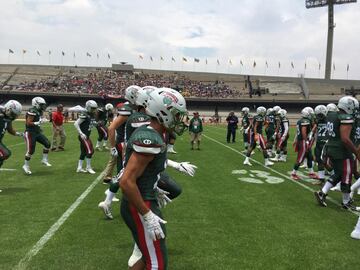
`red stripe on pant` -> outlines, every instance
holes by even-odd
[[[92,152],[92,144],[90,140],[89,139],[83,140],[85,139],[82,139],[85,145],[87,152],[87,154],[90,154],[88,155],[92,154],[93,150]]]
[[[352,175],[352,160],[348,159],[344,159],[346,160],[343,160],[343,173],[342,182],[346,184],[350,184],[351,183]]]
[[[5,155],[0,147],[0,157],[4,157]]]
[[[266,144],[264,140],[263,135],[259,134],[258,136],[259,140],[259,143],[262,150],[266,150]]]
[[[303,162],[305,157],[306,151],[306,142],[307,141],[303,140],[299,142],[299,146],[297,158],[297,163],[299,163],[299,164]]]
[[[32,146],[31,145],[31,136],[29,132],[27,130],[25,133],[25,136],[24,136],[27,147],[27,151],[26,155],[32,155],[30,154]]]
[[[135,222],[137,230],[137,234],[139,239],[140,249],[142,253],[145,258],[146,264],[146,270],[153,270],[152,265],[155,263],[151,258],[148,246],[147,246],[145,232],[146,229],[143,224],[140,218],[139,214],[134,206],[130,206],[129,205],[131,214]],[[164,268],[164,263],[161,252],[160,244],[160,240],[155,240],[157,241],[152,241],[152,245],[153,244],[155,248],[155,252],[157,261],[157,265],[153,265],[157,268],[154,269],[163,270]],[[145,201],[145,203],[150,209],[151,205],[151,201]]]

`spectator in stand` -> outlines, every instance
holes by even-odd
[[[239,117],[235,116],[234,112],[230,112],[226,119],[227,123],[228,123],[227,128],[227,143],[230,143],[231,140],[233,144],[234,142],[235,144],[236,135],[236,131],[238,127],[238,118]]]
[[[66,140],[66,136],[65,131],[63,125],[64,121],[63,110],[63,106],[64,105],[60,104],[57,107],[57,111],[53,112],[52,113],[53,134],[52,146],[51,150],[54,151],[64,151],[64,145]],[[57,144],[58,146],[57,140],[58,137],[60,137],[60,142],[58,147]]]
[[[194,112],[194,117],[190,120],[189,129],[190,134],[191,138],[191,150],[194,150],[194,144],[196,141],[197,145],[197,150],[200,150],[200,146],[201,136],[203,129],[202,125],[202,121],[199,116],[199,114],[198,112]]]

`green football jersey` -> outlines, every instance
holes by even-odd
[[[285,131],[285,126],[287,123],[288,130],[288,134],[289,136],[290,126],[289,121],[287,117],[283,117],[279,118],[280,123],[279,124],[279,129],[278,131],[280,135],[284,135],[283,134]]]
[[[275,119],[275,115],[273,114],[270,114],[268,115],[265,116],[266,123],[267,121],[267,126],[266,131],[269,132],[275,132],[275,126],[276,124]]]
[[[241,121],[241,126],[245,129],[249,127],[250,123],[250,118],[249,114],[245,115],[244,115]]]
[[[297,127],[297,141],[306,140],[307,138],[308,137],[302,138],[301,128],[305,126],[306,126],[306,135],[308,135],[310,133],[311,129],[311,120],[307,118],[302,117],[302,118],[298,120],[296,125]]]
[[[38,122],[40,119],[43,113],[41,111],[34,107],[30,108],[26,115],[26,119],[31,116],[33,116],[33,122]],[[37,132],[37,133],[41,132],[41,130],[40,126],[30,125],[26,125],[26,131],[33,132]]]
[[[316,136],[317,140],[317,144],[321,143],[322,144],[326,142],[328,138],[327,125],[327,120],[325,119],[318,119],[317,122]]]
[[[0,142],[1,142],[7,130],[11,127],[13,121],[7,118],[4,111],[0,108]]]
[[[344,145],[341,140],[340,129],[340,125],[344,124],[348,124],[353,125],[354,123],[353,115],[343,114],[337,112],[337,113],[327,115],[327,120],[328,142],[327,144],[328,148],[328,153],[332,158],[337,159],[342,159],[351,158],[352,154]]]
[[[121,143],[125,141],[125,128],[126,122],[125,122],[116,129],[116,142],[117,144]],[[119,116],[127,116],[129,117],[133,112],[133,111],[129,104],[125,103],[124,105],[119,108],[118,107],[117,114]]]
[[[198,117],[196,119],[195,117],[190,120],[189,128],[189,132],[198,133],[202,132],[203,130],[202,124],[202,120]]]
[[[104,110],[106,109],[102,107],[98,109],[98,116],[97,114],[98,121],[98,125],[101,126],[106,126],[106,125],[108,121],[108,114],[106,110]]]
[[[262,132],[264,121],[265,120],[264,116],[259,115],[255,115],[253,119],[253,128],[255,128],[255,124],[258,123],[257,125],[256,132],[258,134],[262,134]]]
[[[138,128],[144,125],[149,125],[150,123],[151,117],[144,113],[140,112],[134,112],[129,116],[125,126],[125,141],[126,143],[131,136],[134,131]]]
[[[80,128],[82,132],[83,133],[89,138],[91,134],[91,129],[95,127],[96,126],[96,122],[94,118],[86,112],[82,113],[81,113],[79,117],[81,119]]]
[[[135,152],[145,154],[153,154],[154,158],[147,166],[140,177],[137,180],[137,185],[140,192],[144,200],[156,200],[155,187],[159,178],[159,173],[165,170],[166,159],[166,145],[161,135],[155,130],[149,126],[143,125],[135,130],[129,139],[126,146],[125,159],[124,167],[126,168],[126,166],[132,153]]]
[[[354,119],[354,122],[351,134],[351,139],[356,146],[359,146],[360,144],[360,117],[358,116],[357,115]]]

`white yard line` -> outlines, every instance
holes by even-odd
[[[103,177],[105,171],[103,171],[91,184],[76,200],[63,214],[50,228],[40,239],[26,254],[13,269],[27,269],[28,264],[31,260],[45,245],[54,235],[58,230],[66,221],[70,216],[82,202],[98,183]]]
[[[250,158],[251,161],[274,173],[275,173],[296,184],[313,193],[317,191],[298,181],[294,180],[285,174],[282,173],[270,167],[265,166],[264,164],[254,159]],[[244,157],[246,157],[246,155],[235,149],[223,143],[219,142],[219,141],[204,134],[203,135],[204,137],[218,144],[223,146],[228,149],[239,154]],[[341,206],[341,204],[337,201],[333,199],[329,196],[327,196],[327,200],[339,206]],[[359,216],[360,214],[356,212],[349,210],[352,213],[357,216]]]
[[[0,171],[16,171],[16,169],[2,168],[0,168]]]

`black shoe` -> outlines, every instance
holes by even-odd
[[[104,178],[103,181],[104,184],[109,184],[112,180],[112,178],[106,177],[108,178]]]
[[[349,202],[345,204],[343,202],[341,205],[343,209],[357,211],[356,208],[357,207],[352,204],[353,202],[351,199]]]
[[[314,192],[315,197],[320,205],[324,207],[327,207],[326,198],[327,195],[322,193],[322,191],[318,191]]]

